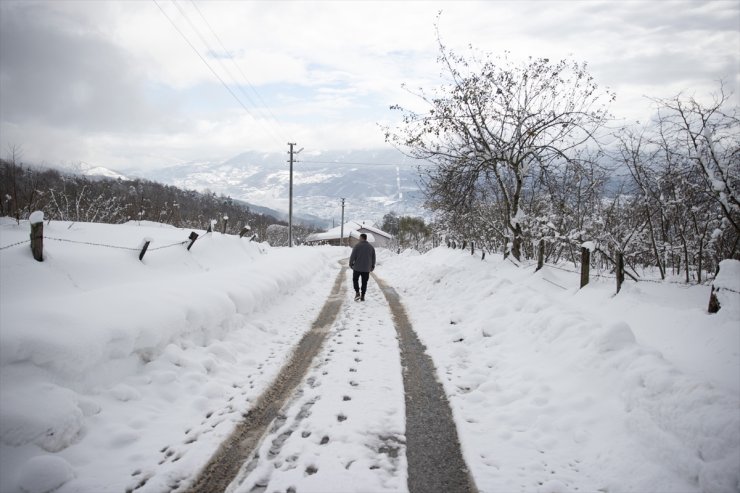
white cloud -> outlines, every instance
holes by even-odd
[[[104,165],[154,165],[180,160],[226,157],[247,149],[278,150],[290,140],[312,148],[370,147],[384,144],[376,122],[394,120],[397,116],[387,108],[395,102],[407,106],[419,103],[400,86],[429,87],[440,83],[434,22],[441,9],[440,28],[444,43],[461,52],[470,44],[484,51],[510,51],[514,58],[532,55],[586,60],[598,83],[617,91],[614,115],[642,119],[653,109],[643,96],[664,97],[685,90],[706,94],[723,76],[731,85],[739,82],[740,9],[736,2],[652,1],[406,2],[240,2],[165,0],[146,2],[1,2],[0,73],[2,134],[0,145],[21,144],[27,155],[49,162],[82,160]],[[178,33],[160,7],[249,109],[245,112]],[[217,33],[224,50],[209,28]]]

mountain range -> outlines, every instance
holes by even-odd
[[[419,181],[419,162],[392,150],[328,151],[311,153],[303,152],[294,155],[293,176],[293,221],[307,222],[322,227],[340,223],[342,212],[342,198],[345,199],[344,219],[380,221],[385,214],[392,211],[400,215],[424,216],[422,205],[423,199]],[[123,175],[142,178],[186,189],[223,194],[247,203],[255,211],[270,214],[282,219],[288,219],[290,168],[287,153],[262,153],[249,151],[220,162],[199,161],[142,170],[118,170]],[[98,175],[103,168],[98,167],[84,170],[88,175]]]

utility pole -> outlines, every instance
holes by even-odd
[[[289,161],[290,165],[289,182],[289,247],[293,247],[292,232],[292,207],[293,185],[293,172],[294,156],[301,152],[303,148],[299,150],[294,152],[294,147],[297,143],[288,143],[289,147]]]
[[[344,214],[345,202],[345,198],[341,198],[342,204],[342,212],[341,227],[340,232],[341,230],[340,237],[340,245],[341,247],[344,242],[344,232],[343,234],[344,228]]]

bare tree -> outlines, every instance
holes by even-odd
[[[527,212],[525,194],[549,173],[557,173],[565,164],[583,161],[583,146],[595,141],[596,133],[608,119],[607,104],[615,98],[612,93],[600,90],[587,71],[586,64],[567,60],[553,62],[546,58],[530,58],[522,63],[512,62],[505,53],[502,57],[472,53],[466,57],[455,54],[439,42],[444,84],[430,93],[421,89],[416,94],[428,108],[420,113],[397,106],[391,107],[403,112],[402,122],[396,129],[386,129],[386,139],[413,157],[433,162],[436,166],[426,172],[424,179],[428,205],[434,210],[447,210],[467,214],[482,200],[497,207],[509,243],[506,249],[520,259]]]
[[[704,193],[715,203],[723,217],[723,226],[734,230],[735,241],[731,251],[725,254],[731,256],[736,254],[740,237],[740,121],[738,117],[737,108],[730,105],[730,96],[722,84],[709,104],[702,103],[692,96],[678,95],[672,98],[655,100],[659,109],[657,124],[661,138],[661,145],[667,159],[686,170],[691,170],[693,174],[701,179]]]

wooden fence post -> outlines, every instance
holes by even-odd
[[[472,240],[470,245],[471,249],[471,255],[474,255],[475,252],[474,243]]]
[[[617,293],[619,293],[622,285],[624,281],[624,261],[623,254],[620,250],[616,254],[616,275],[617,289]]]
[[[191,240],[187,248],[188,252],[189,251],[196,240],[199,236],[196,232],[194,232],[194,231],[190,233],[189,238]]]
[[[30,217],[31,230],[30,235],[32,253],[35,260],[39,261],[43,261],[43,224],[44,216],[42,211],[35,211]]]
[[[589,283],[590,263],[590,249],[583,247],[581,247],[581,269],[580,288],[582,288]]]
[[[228,221],[228,217],[229,216],[225,215],[223,217],[223,223],[222,234],[226,234],[226,230]]]
[[[711,287],[710,300],[709,298],[708,313],[716,313],[720,310],[721,306],[716,294],[717,290],[715,287],[713,282]],[[719,274],[720,267],[718,264],[716,271],[715,280]]]
[[[241,229],[240,234],[239,233],[240,238],[243,238],[246,234],[250,232],[252,230],[248,227],[250,226],[246,226]]]
[[[537,267],[535,272],[539,271],[543,266],[544,264],[544,257],[545,241],[543,237],[539,242],[538,251],[538,256]]]
[[[140,262],[143,258],[148,248],[148,247],[152,240],[149,238],[144,238],[143,242],[143,246],[139,255]]]

